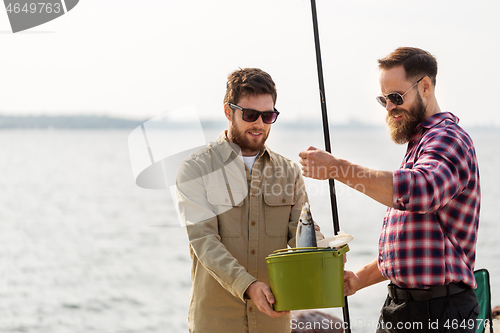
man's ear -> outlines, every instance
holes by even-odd
[[[421,82],[422,93],[422,97],[428,97],[431,92],[432,87],[432,83],[431,79],[427,76],[423,78]]]
[[[232,110],[227,103],[225,104],[224,105],[224,111],[226,118],[230,121],[232,121],[232,114],[231,110]]]

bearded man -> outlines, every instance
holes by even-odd
[[[356,189],[363,189],[365,194],[388,207],[383,223],[378,258],[357,272],[344,271],[345,295],[351,295],[363,288],[388,279],[388,296],[382,308],[377,332],[399,332],[403,331],[434,332],[475,332],[475,321],[479,312],[478,302],[474,290],[476,283],[473,272],[474,268],[480,203],[480,191],[478,167],[474,146],[469,136],[458,124],[458,118],[449,112],[441,112],[435,94],[437,61],[429,52],[416,48],[403,47],[397,49],[386,57],[379,60],[381,95],[376,99],[387,111],[386,121],[393,141],[399,144],[408,143],[407,151],[400,168],[392,172],[372,170],[335,157],[327,152],[310,147],[299,154],[304,176],[320,179],[334,178]]]
[[[288,159],[270,150],[265,144],[271,128],[280,113],[275,108],[277,95],[275,85],[269,74],[257,68],[245,68],[229,74],[224,102],[224,112],[228,122],[228,130],[222,132],[216,142],[198,151],[180,164],[177,174],[177,196],[179,212],[186,226],[193,263],[192,270],[192,287],[189,314],[189,329],[191,333],[252,332],[291,332],[289,311],[277,312],[273,310],[274,297],[270,289],[265,257],[276,250],[295,245],[295,233],[302,205],[307,199],[299,166]],[[318,238],[323,237],[318,231]]]

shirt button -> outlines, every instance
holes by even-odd
[[[251,253],[253,256],[255,254],[255,250],[252,250]]]
[[[286,200],[284,199],[282,199],[282,203],[286,203]]]
[[[253,311],[253,307],[249,307],[249,312],[252,312]]]
[[[252,226],[255,226],[256,224],[255,220],[254,222],[253,220],[251,223]]]

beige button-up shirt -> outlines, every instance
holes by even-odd
[[[235,146],[228,142],[224,131],[215,143],[194,153],[180,164],[177,174],[177,198],[180,215],[185,223],[190,244],[190,251],[193,262],[191,278],[192,284],[189,313],[189,329],[191,333],[290,332],[290,314],[274,319],[259,311],[255,305],[244,293],[249,285],[257,280],[269,284],[268,272],[265,257],[277,250],[295,245],[295,232],[302,205],[307,199],[300,169],[295,163],[265,147],[256,159],[251,173],[238,156]]]

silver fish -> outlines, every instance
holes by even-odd
[[[303,247],[317,247],[316,235],[315,230],[315,226],[310,210],[310,206],[308,202],[303,204],[303,205],[299,219],[296,232],[296,248]]]

